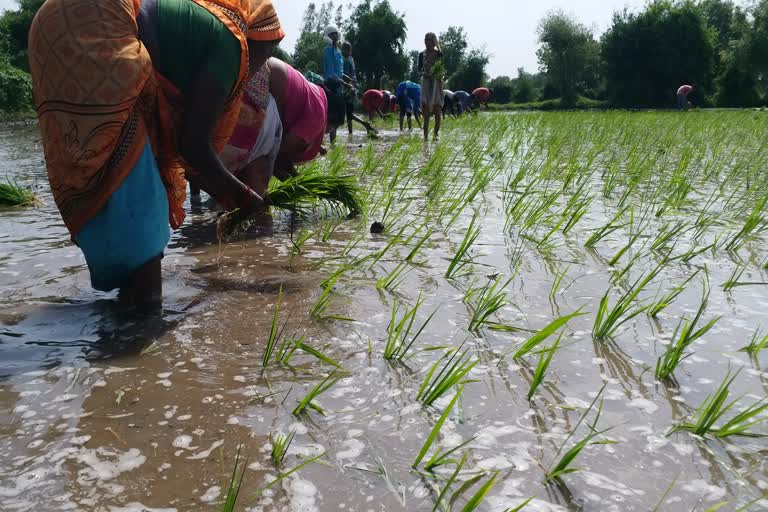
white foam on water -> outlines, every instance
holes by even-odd
[[[589,471],[580,472],[579,474],[584,480],[587,485],[616,493],[624,497],[637,496],[641,496],[645,494],[643,491],[633,489],[622,483],[615,481],[604,475]]]
[[[192,447],[190,446],[193,440],[192,436],[186,435],[181,435],[176,437],[172,443],[172,447],[183,449],[194,449],[197,447]]]
[[[82,449],[75,459],[86,466],[78,472],[78,482],[82,485],[86,485],[90,482],[97,481],[108,481],[114,479],[123,473],[132,471],[140,467],[146,462],[146,458],[138,448],[132,448],[125,452],[114,451],[101,447],[94,449]]]
[[[651,415],[658,411],[659,406],[649,400],[640,397],[636,397],[627,403],[628,407],[642,410],[645,413]]]
[[[218,448],[224,445],[224,440],[218,440],[213,443],[209,449],[189,457],[186,459],[193,460],[197,460],[204,459],[210,456],[213,451]]]
[[[283,480],[283,487],[289,498],[289,510],[292,512],[315,512],[319,511],[317,501],[319,497],[319,493],[316,486],[310,481],[297,476],[293,476]]]
[[[222,488],[219,486],[212,486],[199,498],[201,502],[206,503],[211,503],[215,502],[220,495]]]
[[[140,503],[136,502],[132,502],[124,506],[109,506],[109,511],[112,512],[178,512],[176,508],[156,508],[148,507]]]
[[[347,449],[340,451],[336,454],[336,459],[341,460],[348,459],[353,460],[360,456],[365,448],[365,444],[359,440],[354,438],[352,439],[347,439],[341,445]]]
[[[718,486],[712,485],[701,479],[696,479],[681,486],[682,489],[704,499],[708,501],[716,501],[722,499],[726,494],[726,490]]]

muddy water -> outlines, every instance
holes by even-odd
[[[702,510],[727,500],[724,510],[734,510],[768,492],[767,445],[761,438],[703,442],[687,434],[666,435],[671,424],[687,418],[730,369],[743,368],[733,390],[749,401],[765,396],[768,386],[765,355],[754,361],[739,351],[758,324],[768,325],[768,289],[756,286],[712,293],[706,317],[724,316],[677,371],[678,387],[656,382],[652,369],[682,314],[695,313],[701,288],[691,287],[655,324],[644,317],[627,325],[614,342],[594,342],[590,334],[595,313],[573,320],[535,401],[525,399],[536,360],[521,364],[500,356],[528,334],[484,331],[480,337],[465,331],[470,315],[462,301],[464,290],[442,276],[472,216],[468,210],[448,235],[437,229],[414,261],[395,293],[377,291],[375,283],[408,254],[408,249],[391,251],[376,266],[344,275],[336,285],[328,312],[354,321],[311,321],[308,312],[322,292],[320,286],[364,221],[346,220],[323,242],[321,217],[301,224],[300,229],[317,230],[297,255],[291,251],[292,218],[279,214],[271,231],[221,248],[214,242],[211,211],[189,204],[187,225],[174,235],[163,262],[165,303],[162,314],[152,318],[132,316],[119,308],[115,295],[91,291],[83,256],[69,242],[48,190],[35,125],[0,128],[0,172],[36,189],[48,205],[38,209],[0,210],[0,510],[181,511],[220,510],[239,446],[247,465],[238,509],[258,511],[287,510],[432,510],[436,495],[434,482],[409,468],[450,396],[431,409],[415,400],[426,370],[440,351],[425,351],[403,364],[391,364],[381,357],[393,299],[413,304],[421,291],[425,300],[418,322],[437,310],[419,346],[465,346],[479,360],[457,408],[441,430],[440,445],[450,447],[472,438],[463,478],[498,471],[499,478],[480,509],[502,512],[535,495],[525,511],[651,510],[670,488],[659,510]],[[557,249],[557,268],[568,268],[562,289],[550,300],[554,260],[526,250],[505,231],[499,181],[478,200],[486,204],[473,272],[481,282],[492,274],[512,275],[512,261],[522,254],[520,269],[510,285],[510,303],[497,315],[506,324],[536,329],[582,306],[593,313],[611,278],[602,255],[587,251],[575,240]],[[306,336],[306,342],[342,364],[349,374],[316,400],[326,415],[311,410],[300,418],[290,414],[299,400],[334,368],[300,352],[285,366],[262,367],[263,350],[281,287],[284,336]],[[584,469],[555,484],[544,484],[542,475],[603,384],[604,406],[599,428],[613,427],[605,436],[619,443],[590,446],[574,465]],[[270,457],[270,435],[297,432],[282,469],[286,470],[324,452],[325,456],[265,490],[278,474]],[[713,283],[725,282],[735,266],[732,260],[706,259]],[[386,246],[389,238],[370,234],[354,248],[363,256]],[[680,265],[664,277],[677,283],[690,274]],[[388,148],[397,135],[386,131],[376,145]],[[433,149],[417,152],[413,165],[418,170]],[[358,135],[347,144],[353,154],[365,141]],[[750,281],[764,281],[759,270],[750,270]],[[615,242],[604,251],[613,254],[623,243]],[[453,466],[436,471],[447,478]],[[447,132],[448,145],[459,134]],[[763,500],[749,510],[768,506]]]

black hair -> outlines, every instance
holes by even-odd
[[[325,92],[327,97],[328,109],[327,121],[330,125],[337,126],[343,125],[346,119],[346,102],[344,96],[325,88]]]

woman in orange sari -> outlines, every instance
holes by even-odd
[[[51,187],[60,211],[73,240],[85,254],[94,288],[106,291],[120,288],[122,297],[140,308],[161,303],[161,259],[170,235],[168,225],[177,229],[184,221],[185,172],[226,207],[253,210],[263,207],[263,199],[227,171],[217,156],[231,134],[238,117],[242,91],[252,72],[263,64],[284,35],[270,0],[49,0],[44,3],[31,26],[29,50],[35,100]]]

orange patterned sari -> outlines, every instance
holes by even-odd
[[[168,195],[170,225],[177,229],[184,220],[183,204],[186,196],[184,169],[176,147],[176,128],[183,117],[184,99],[170,83],[155,73],[149,54],[138,38],[136,18],[141,0],[48,0],[43,4],[30,29],[29,51],[34,93],[51,188],[65,223],[73,238],[92,217],[100,211],[137,163],[147,140],[151,142]],[[221,20],[241,42],[240,76],[214,134],[214,146],[220,151],[227,142],[238,119],[241,95],[248,78],[247,34],[255,12],[272,3],[258,0],[194,0]]]

